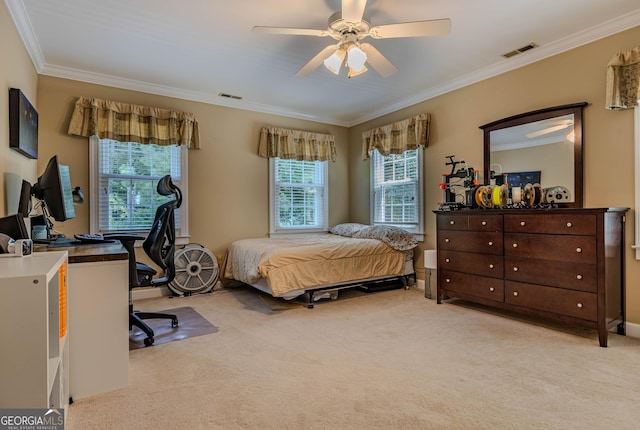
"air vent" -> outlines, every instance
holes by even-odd
[[[219,93],[218,96],[233,99],[240,100],[243,98],[240,96],[238,96],[225,93]]]
[[[517,55],[540,46],[535,43],[531,43],[529,44],[517,49],[504,54],[502,56],[506,58],[510,58]]]

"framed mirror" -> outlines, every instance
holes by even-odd
[[[539,182],[543,190],[562,189],[564,196],[557,205],[564,207],[583,207],[583,111],[588,102],[572,104],[548,108],[520,114],[489,123],[480,127],[484,133],[484,184],[492,184],[495,177],[505,174],[509,185],[513,186],[521,182],[523,187],[529,181]]]

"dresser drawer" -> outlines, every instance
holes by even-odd
[[[534,214],[506,214],[504,217],[504,232],[527,233],[561,234],[576,235],[595,235],[596,231],[596,216],[587,214],[547,214],[542,216]]]
[[[501,232],[473,232],[463,231],[447,230],[438,232],[438,248],[442,250],[449,250],[497,255],[503,254],[503,240]]]
[[[497,215],[488,213],[479,215],[468,215],[450,214],[438,215],[437,219],[438,229],[443,230],[455,230],[484,231],[493,232],[502,231],[502,215]]]
[[[439,270],[439,288],[473,296],[500,302],[504,302],[504,281],[501,279],[486,277],[445,270]]]
[[[454,215],[447,214],[443,215],[438,215],[437,220],[437,226],[439,230],[468,230],[468,226],[469,218],[467,215]]]
[[[545,232],[549,234],[589,235],[595,235],[596,231],[596,216],[592,215],[554,214],[554,215],[545,215]]]
[[[506,214],[504,217],[504,232],[529,233],[544,233],[544,217],[536,214]]]
[[[504,252],[506,256],[513,256],[525,258],[530,258],[546,260],[554,260],[566,262],[596,264],[596,237],[590,236],[572,236],[505,233],[504,241],[505,247]]]
[[[597,295],[593,293],[536,285],[511,281],[505,281],[505,303],[524,307],[573,317],[591,321],[597,321]]]
[[[469,220],[468,222],[470,231],[488,231],[497,232],[503,230],[503,219],[502,215],[498,215],[484,214],[481,215],[469,216]]]
[[[503,257],[500,255],[494,255],[470,253],[454,251],[441,250],[439,255],[438,264],[438,268],[441,269],[499,278],[503,278]]]
[[[504,263],[505,271],[505,279],[544,285],[560,287],[575,290],[590,292],[597,292],[597,264],[572,263],[507,256]]]

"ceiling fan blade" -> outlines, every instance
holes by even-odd
[[[451,19],[439,19],[437,20],[430,20],[375,26],[370,29],[369,35],[375,39],[410,37],[435,36],[449,34],[451,29]]]
[[[398,70],[395,65],[394,65],[382,54],[372,45],[368,43],[360,44],[360,48],[367,54],[367,62],[383,77],[387,77],[397,72]]]
[[[562,124],[554,126],[553,126],[540,130],[526,134],[527,139],[528,138],[532,138],[540,136],[546,134],[550,133],[570,127],[573,123],[565,123],[567,124]]]
[[[342,4],[341,15],[343,20],[348,23],[359,23],[362,19],[364,11],[366,4],[366,0],[342,0]]]
[[[297,72],[295,74],[296,77],[303,77],[308,75],[312,72],[328,58],[337,49],[336,45],[329,45],[322,50],[307,63]]]
[[[329,35],[329,31],[325,30],[310,29],[298,28],[276,27],[264,26],[254,26],[252,30],[257,33],[265,34],[284,35],[302,35],[322,37]]]

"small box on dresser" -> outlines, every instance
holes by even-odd
[[[597,329],[600,346],[607,346],[608,330],[616,326],[618,334],[624,334],[624,227],[626,208],[568,208],[564,209],[513,209],[437,211],[438,303],[451,296],[474,302],[546,318],[571,325]]]

